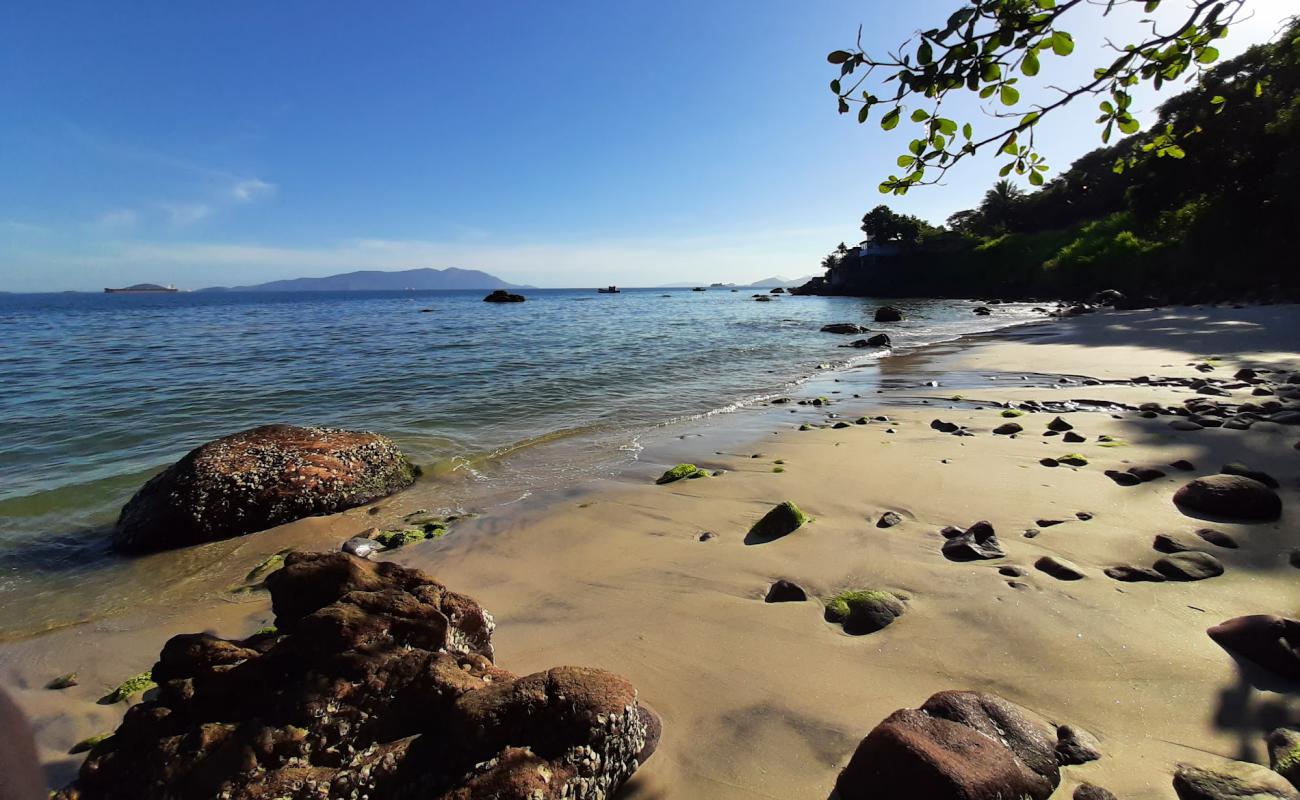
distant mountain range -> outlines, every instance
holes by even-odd
[[[481,271],[456,268],[436,269],[432,267],[397,271],[364,270],[323,277],[308,277],[273,281],[260,284],[231,287],[211,287],[197,291],[249,291],[262,292],[285,291],[366,291],[399,290],[464,290],[523,289],[532,287],[513,284]]]
[[[796,279],[790,279],[779,276],[774,276],[747,284],[725,283],[721,288],[735,288],[739,289],[756,288],[771,288],[782,287],[787,288],[800,286],[808,282],[814,276],[807,276]],[[681,288],[712,285],[711,284],[689,283],[671,283],[654,288]]]

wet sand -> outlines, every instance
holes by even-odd
[[[665,722],[661,747],[627,787],[626,797],[825,798],[860,738],[894,709],[918,705],[939,689],[994,691],[1057,722],[1082,726],[1101,739],[1102,760],[1064,770],[1060,798],[1086,779],[1127,798],[1174,798],[1170,780],[1174,764],[1236,758],[1267,762],[1261,737],[1279,723],[1300,721],[1296,688],[1272,686],[1209,640],[1205,627],[1250,612],[1295,615],[1300,596],[1287,553],[1299,546],[1296,429],[1262,422],[1249,430],[1172,431],[1166,417],[1144,420],[1129,412],[1081,411],[1064,415],[1088,441],[1077,445],[1040,435],[1054,414],[1026,413],[1017,439],[990,434],[1004,420],[993,403],[1081,399],[1176,405],[1195,393],[1182,387],[1055,383],[1058,375],[1114,380],[1140,375],[1200,376],[1190,365],[1215,356],[1213,377],[1229,377],[1240,365],[1300,369],[1300,308],[1277,307],[1108,313],[1028,327],[885,361],[868,382],[849,371],[811,383],[795,397],[827,395],[830,407],[787,406],[703,421],[651,443],[625,475],[517,503],[456,524],[452,535],[384,555],[422,569],[483,603],[496,617],[498,663],[519,674],[563,664],[598,666],[626,675]],[[52,785],[71,778],[81,757],[64,754],[73,742],[114,727],[124,708],[94,702],[121,679],[149,668],[163,642],[174,633],[210,628],[222,636],[246,636],[272,619],[264,592],[251,591],[169,614],[122,614],[0,646],[0,679],[35,723],[39,752]],[[1184,480],[1238,460],[1281,479],[1285,514],[1279,522],[1249,525],[1210,523],[1183,515],[1169,499]],[[295,523],[243,540],[212,561],[233,587],[261,557],[285,547],[333,548],[346,537],[420,507],[426,485],[367,509]],[[1115,563],[1150,565],[1157,532],[1199,543],[1192,531],[1209,525],[1239,540],[1238,551],[1204,545],[1225,563],[1226,575],[1195,583],[1116,583],[1101,572]],[[907,614],[884,631],[854,638],[823,620],[820,598],[846,588],[893,588],[911,597]],[[991,520],[1008,557],[958,564],[942,557],[940,527]],[[775,542],[747,544],[745,532],[773,503],[793,500],[816,521]],[[1198,469],[1134,487],[1119,487],[1103,470],[1165,465],[1188,458]],[[681,459],[726,472],[722,476],[655,486],[654,476]],[[1043,554],[1067,558],[1084,570],[1086,578],[1064,583],[1032,567]],[[766,604],[762,596],[779,577],[799,583],[814,597],[806,603]],[[799,424],[852,420],[861,414],[887,416],[887,422],[799,431]],[[1046,468],[1038,460],[1071,452],[1086,455],[1088,466]],[[82,685],[61,692],[41,688],[48,679],[76,669]],[[976,435],[958,438],[929,428],[935,417],[966,426]],[[1067,520],[1027,539],[1022,533],[1044,518]],[[874,524],[889,509],[905,520],[891,529]],[[1019,579],[998,573],[1007,564],[1027,570]],[[1103,448],[1103,433],[1124,444]]]

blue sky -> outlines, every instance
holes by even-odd
[[[193,288],[371,268],[460,267],[485,269],[510,280],[544,286],[635,285],[807,275],[839,240],[856,241],[859,216],[884,199],[875,188],[910,138],[905,124],[890,134],[837,115],[827,84],[836,73],[823,59],[829,50],[851,44],[860,23],[869,51],[893,47],[919,28],[940,23],[956,5],[952,0],[791,2],[787,0],[568,2],[396,2],[379,5],[337,2],[116,3],[46,1],[8,4],[0,16],[0,290],[79,290],[146,280]],[[972,206],[995,177],[996,163],[985,158],[950,173],[946,184],[890,201],[895,208],[940,222],[952,211]],[[1044,122],[1043,150],[1057,169],[1098,144],[1091,103]],[[1101,23],[1071,26],[1080,45],[1070,60],[1045,60],[1041,79],[1067,81],[1101,63]],[[1224,57],[1273,34],[1287,2],[1254,0],[1255,15],[1230,35]],[[970,104],[976,129],[994,124]]]

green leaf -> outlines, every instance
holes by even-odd
[[[1020,98],[1019,92],[1012,86],[1004,84],[1000,90],[1000,99],[1002,104],[1006,106],[1014,105]]]
[[[827,59],[830,64],[842,64],[849,60],[852,56],[849,52],[841,50],[836,50],[828,54]]]
[[[830,88],[833,93],[837,94],[841,94],[841,84],[838,79],[830,81]]]
[[[973,135],[973,129],[971,123],[967,123],[963,125],[962,132],[965,139],[970,140]]]
[[[937,134],[933,136],[932,141],[934,148],[939,151],[944,150],[947,142],[944,136]]]
[[[896,162],[899,167],[903,168],[907,168],[916,162],[916,157],[909,155],[900,155]]]
[[[880,183],[878,188],[879,192],[883,194],[889,194],[892,190],[892,185],[888,181]]]
[[[1144,6],[1144,13],[1150,13],[1155,11],[1159,6],[1162,0],[1148,0]]]
[[[982,99],[988,99],[997,89],[997,85],[990,85],[983,88],[979,93],[979,97]]]
[[[901,113],[900,107],[895,107],[882,118],[881,123],[882,129],[887,131],[891,130],[897,126]]]
[[[1120,118],[1118,123],[1121,131],[1126,134],[1136,133],[1140,128],[1139,122],[1134,118],[1130,116],[1126,116]]]
[[[1099,105],[1100,110],[1104,112],[1109,115],[1113,115],[1115,111],[1114,106],[1108,101],[1102,101]]]
[[[1014,166],[1014,162],[1011,162],[1002,167],[999,171],[999,177],[1006,177],[1010,173]]]
[[[1212,63],[1219,58],[1219,52],[1216,48],[1210,47],[1204,47],[1197,56],[1196,61],[1202,64],[1207,64]]]
[[[1038,75],[1040,68],[1040,62],[1035,52],[1031,50],[1026,53],[1021,65],[1021,70],[1024,75],[1032,77]]]
[[[923,122],[929,118],[929,114],[925,111],[921,109],[917,109],[912,113],[910,118],[912,122]]]
[[[1181,159],[1185,157],[1185,151],[1180,147],[1176,145],[1170,145],[1163,150],[1164,154],[1176,159]]]
[[[870,106],[865,104],[859,109],[858,116],[858,123],[861,124],[867,120],[869,112]]]
[[[921,65],[927,65],[931,63],[933,58],[932,48],[928,41],[923,40],[917,51],[917,62]]]
[[[1059,56],[1068,56],[1073,52],[1074,44],[1071,34],[1064,31],[1055,31],[1052,36],[1051,46],[1054,53]]]
[[[1220,105],[1226,103],[1226,98],[1220,95],[1216,95],[1209,101],[1213,105]]]
[[[995,81],[1001,78],[1001,67],[996,63],[990,61],[983,66],[981,76],[985,81]]]
[[[1041,186],[1044,182],[1043,175],[1038,171],[1030,171],[1028,177],[1029,183],[1035,186]]]

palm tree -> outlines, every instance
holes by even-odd
[[[1015,183],[1007,179],[1001,179],[995,183],[991,189],[987,191],[979,207],[979,211],[986,226],[997,229],[1005,229],[1014,218],[1016,207],[1024,196],[1023,190]]]

